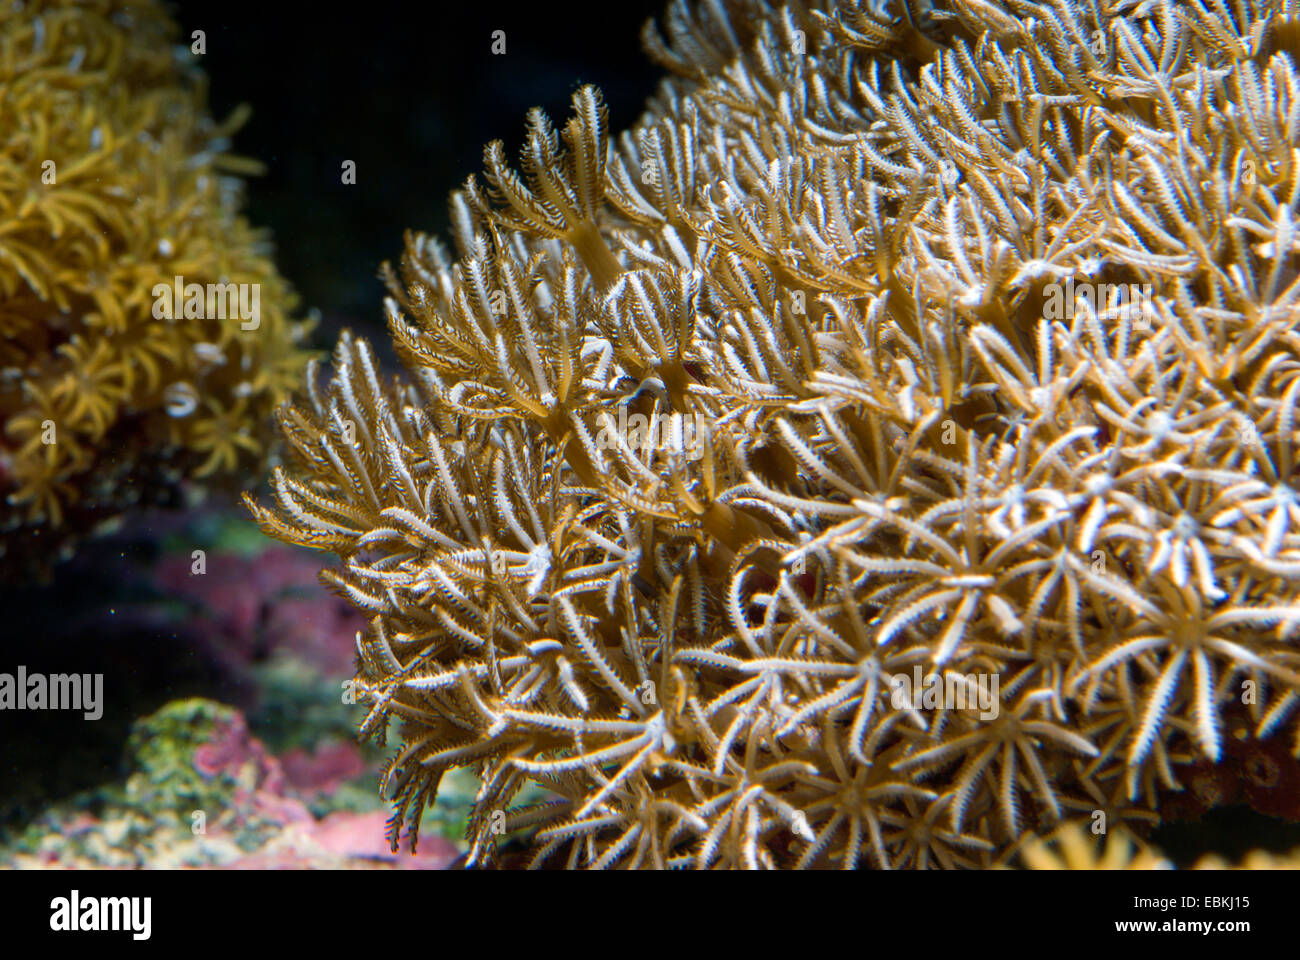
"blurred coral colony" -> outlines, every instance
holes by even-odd
[[[271,261],[268,240],[239,215],[241,172],[256,171],[258,164],[227,154],[230,133],[242,123],[242,111],[220,125],[207,114],[205,80],[158,2],[27,2],[0,13],[0,390],[0,569],[23,575],[47,573],[51,563],[75,547],[76,538],[135,505],[171,502],[184,478],[230,474],[255,467],[271,439],[264,418],[299,381],[307,353],[297,347],[307,327],[290,317],[295,297]],[[182,291],[204,290],[201,303],[159,299],[180,284]],[[207,310],[208,285],[222,293],[222,302]],[[225,295],[257,290],[257,303]]]

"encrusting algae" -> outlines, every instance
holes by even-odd
[[[372,619],[358,643],[362,733],[381,739],[394,719],[404,738],[382,781],[395,806],[391,835],[414,832],[445,771],[471,765],[483,782],[469,826],[469,865],[491,865],[502,837],[522,838],[535,865],[578,867],[979,867],[1067,818],[1103,815],[1113,828],[1152,822],[1190,764],[1220,761],[1227,718],[1249,739],[1286,738],[1289,764],[1300,750],[1300,430],[1300,85],[1293,0],[817,2],[780,7],[743,0],[669,6],[665,38],[649,27],[646,46],[671,72],[638,125],[611,143],[599,94],[583,87],[561,132],[534,110],[518,173],[496,143],[485,150],[486,178],[452,194],[453,245],[410,233],[386,311],[405,377],[384,376],[364,339],[342,336],[327,385],[311,367],[306,400],[281,411],[292,462],[275,472],[270,505],[249,504],[266,533],[342,556],[322,577]],[[550,794],[542,804],[512,805],[529,781]]]
[[[206,113],[206,84],[186,47],[172,47],[177,30],[156,1],[26,0],[0,10],[0,567],[19,573],[41,572],[83,532],[134,504],[168,499],[180,477],[228,476],[259,465],[272,437],[267,414],[300,379],[307,354],[298,347],[307,326],[288,317],[296,298],[272,265],[266,238],[238,215],[241,174],[258,166],[225,153],[241,113],[218,125]]]

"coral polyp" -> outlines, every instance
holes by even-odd
[[[403,733],[382,785],[395,806],[391,840],[417,826],[445,771],[471,765],[483,782],[469,827],[471,865],[492,864],[502,837],[522,837],[535,867],[988,867],[1023,838],[1080,814],[1128,825],[1150,823],[1193,765],[1220,761],[1229,724],[1250,742],[1284,737],[1294,761],[1300,685],[1300,527],[1296,408],[1300,392],[1300,76],[1288,45],[1297,12],[1286,2],[932,2],[786,5],[746,2],[669,6],[666,39],[651,27],[646,46],[672,72],[634,128],[610,140],[598,92],[581,88],[562,134],[534,111],[518,174],[495,143],[485,150],[487,178],[452,194],[452,242],[410,233],[385,308],[404,376],[384,376],[365,339],[343,335],[327,383],[312,366],[306,398],[280,414],[292,460],[275,474],[270,504],[249,503],[266,533],[340,555],[323,578],[371,619],[357,641],[363,734]]]

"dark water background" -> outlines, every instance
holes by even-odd
[[[247,209],[253,222],[275,230],[279,268],[300,290],[305,305],[322,309],[325,323],[319,344],[328,347],[340,321],[377,335],[382,331],[382,286],[375,276],[381,262],[399,257],[405,228],[441,233],[447,227],[447,192],[481,169],[483,145],[501,138],[513,160],[522,144],[526,111],[541,105],[558,128],[568,119],[570,97],[580,84],[595,83],[604,92],[613,133],[632,125],[660,78],[660,70],[641,52],[641,24],[662,12],[661,0],[586,0],[558,3],[440,2],[325,5],[310,13],[295,3],[193,1],[174,6],[184,39],[200,28],[206,32],[211,108],[220,119],[242,102],[254,107],[251,119],[235,138],[235,150],[265,162],[267,175],[249,181]],[[341,184],[341,163],[356,161],[357,184]],[[491,53],[495,30],[505,31],[506,54]]]

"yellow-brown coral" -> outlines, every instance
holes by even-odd
[[[407,379],[383,379],[364,340],[341,338],[331,383],[282,415],[295,462],[274,476],[274,506],[252,506],[267,533],[343,556],[325,578],[373,619],[358,644],[364,732],[379,737],[399,718],[404,740],[383,781],[397,808],[392,830],[413,829],[445,770],[473,764],[484,781],[470,826],[470,863],[489,863],[501,835],[526,834],[536,863],[583,867],[984,867],[1029,832],[1087,810],[1121,823],[1152,818],[1188,763],[1220,759],[1224,709],[1242,712],[1254,737],[1282,736],[1300,704],[1300,530],[1296,410],[1300,389],[1300,72],[1278,39],[1296,25],[1293,2],[979,0],[772,7],[754,1],[669,7],[669,44],[650,31],[649,46],[674,73],[639,124],[607,151],[599,97],[584,87],[562,138],[535,112],[519,176],[489,147],[488,180],[452,195],[455,248],[412,234],[386,308]],[[542,806],[510,807],[527,780],[553,794]]]
[[[1019,856],[1024,866],[1033,870],[1138,870],[1171,869],[1172,863],[1149,845],[1120,828],[1101,837],[1091,833],[1084,824],[1071,820],[1063,824],[1047,837],[1027,836],[1019,848]],[[1235,867],[1219,855],[1202,856],[1192,867],[1198,870],[1259,870],[1300,869],[1300,848],[1284,855],[1262,850],[1249,851]]]
[[[167,495],[170,480],[254,466],[270,438],[260,420],[298,379],[305,358],[296,345],[306,327],[288,318],[294,296],[269,259],[266,239],[237,214],[240,184],[233,174],[252,168],[248,162],[224,154],[239,115],[219,126],[206,113],[205,83],[187,49],[172,46],[176,29],[156,2],[78,2],[31,0],[0,11],[0,527],[6,567],[35,567],[87,526],[135,502]],[[183,283],[258,290],[258,316],[214,310],[159,310],[159,290]]]

